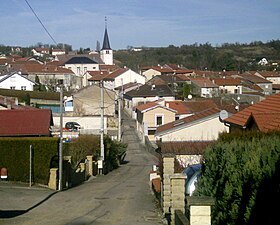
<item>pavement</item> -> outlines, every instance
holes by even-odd
[[[39,185],[29,187],[29,185],[27,184],[16,182],[11,182],[0,180],[0,201],[2,202],[0,205],[0,218],[11,218],[20,215],[29,211],[33,209],[47,200],[53,195],[57,193],[57,192],[43,186],[37,186]],[[0,223],[1,225],[1,220]]]
[[[84,224],[105,225],[150,225],[163,224],[163,220],[161,211],[149,185],[149,173],[153,165],[158,163],[156,158],[147,151],[141,143],[135,132],[135,121],[125,117],[123,122],[124,142],[128,144],[126,160],[126,164],[121,165],[118,169],[112,171],[106,175],[94,177],[78,186],[64,191],[54,191],[42,186],[34,186],[30,187],[26,184],[0,181],[0,225],[20,224],[21,225],[49,225],[80,225]]]

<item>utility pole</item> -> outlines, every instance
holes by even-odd
[[[103,166],[103,162],[105,158],[104,149],[104,93],[103,80],[100,81],[101,97],[100,107],[101,109],[101,116],[100,120],[101,124],[100,131],[100,142],[101,156],[102,164]],[[103,171],[102,172],[103,174]]]
[[[60,136],[59,153],[59,191],[63,190],[62,189],[62,185],[63,163],[63,86],[61,83],[60,88]]]
[[[121,123],[122,117],[121,111],[122,107],[122,103],[123,89],[123,79],[122,81],[122,87],[120,93],[119,91],[118,102],[118,141],[121,141],[121,136],[122,132],[121,128],[122,122]]]

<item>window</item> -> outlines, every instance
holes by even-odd
[[[106,50],[106,54],[109,54],[109,50]]]
[[[81,72],[81,71],[80,67],[77,67],[77,74],[80,74]]]
[[[21,90],[26,90],[26,86],[21,86]]]
[[[234,93],[237,94],[238,94],[238,89],[234,89]]]
[[[11,90],[15,90],[15,86],[11,86],[10,88]]]
[[[156,115],[156,126],[159,126],[163,124],[163,116],[161,115]]]

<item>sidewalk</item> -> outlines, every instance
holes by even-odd
[[[0,181],[0,197],[1,201],[0,208],[0,218],[9,218],[16,213],[20,214],[20,212],[24,213],[36,207],[45,201],[57,192],[44,187],[36,186],[29,187],[28,184],[14,182]]]

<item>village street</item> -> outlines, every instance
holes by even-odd
[[[41,188],[14,187],[9,184],[0,184],[0,224],[45,225],[45,224],[60,225],[68,224],[73,225],[91,224],[100,225],[141,225],[149,225],[162,224],[161,214],[149,185],[149,172],[153,166],[157,161],[155,157],[148,153],[140,143],[135,133],[135,122],[125,117],[123,121],[124,140],[128,145],[126,160],[128,162],[106,175],[93,178],[79,186],[62,192],[55,192]]]

